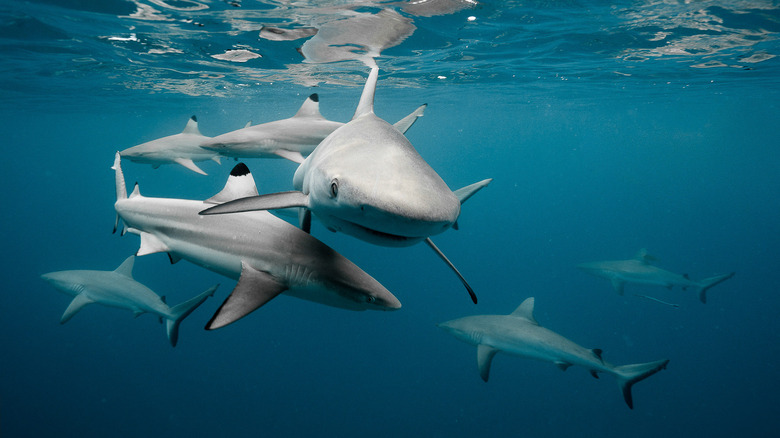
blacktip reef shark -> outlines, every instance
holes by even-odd
[[[618,294],[623,295],[625,284],[628,283],[663,286],[669,288],[676,286],[681,286],[684,290],[690,288],[696,291],[702,303],[706,303],[706,292],[712,287],[734,276],[734,272],[715,276],[698,281],[691,280],[687,274],[676,274],[657,267],[651,263],[657,259],[647,253],[646,249],[641,249],[635,258],[626,260],[606,261],[578,264],[578,268],[593,275],[605,278],[611,281],[613,287]]]
[[[578,365],[589,370],[593,377],[598,378],[598,373],[607,373],[615,376],[623,394],[626,404],[633,410],[633,403],[631,389],[634,384],[666,368],[669,360],[661,360],[647,363],[615,366],[603,360],[601,349],[587,349],[560,335],[539,325],[534,316],[534,298],[530,296],[515,311],[508,315],[477,315],[465,317],[438,324],[436,325],[460,340],[477,347],[478,366],[481,378],[487,383],[493,357],[500,352],[553,363],[564,371],[572,365]]]
[[[137,317],[144,313],[150,313],[158,316],[166,321],[166,332],[171,345],[176,347],[180,323],[209,297],[213,295],[219,285],[215,285],[204,292],[174,307],[169,307],[161,297],[144,285],[136,281],[132,275],[135,256],[130,256],[116,269],[112,271],[84,270],[72,270],[47,273],[40,276],[58,290],[74,297],[62,316],[60,323],[63,324],[70,320],[75,314],[87,305],[94,303],[112,307],[131,310]]]
[[[285,158],[299,164],[329,135],[345,123],[327,120],[320,114],[318,94],[314,93],[309,96],[293,117],[252,126],[250,121],[246,127],[205,140],[201,143],[201,147],[226,157],[243,158]],[[422,116],[427,105],[423,105],[394,125],[402,132],[406,132],[418,118]]]
[[[230,324],[257,309],[281,293],[335,307],[351,310],[393,310],[402,307],[398,299],[376,280],[353,263],[314,237],[291,224],[266,211],[220,216],[202,216],[197,213],[208,206],[229,200],[258,194],[254,179],[245,165],[240,163],[234,167],[222,191],[205,201],[145,197],[141,195],[137,183],[131,195],[127,195],[119,153],[114,162],[117,198],[115,205],[118,223],[122,219],[126,231],[140,236],[139,256],[161,252],[167,253],[173,263],[183,259],[230,278],[237,279],[238,283],[207,325],[206,329],[215,329]]]
[[[201,148],[200,144],[210,138],[199,133],[197,117],[193,115],[188,121],[182,133],[164,137],[128,148],[119,152],[122,157],[134,162],[149,164],[156,168],[163,164],[177,163],[199,174],[206,175],[206,173],[196,165],[195,161],[213,160],[219,164],[221,159],[216,152]]]
[[[301,228],[309,232],[312,211],[328,230],[348,234],[370,243],[384,246],[405,247],[424,241],[456,272],[476,304],[476,295],[461,274],[433,243],[430,237],[457,225],[462,203],[492,180],[486,179],[453,192],[398,129],[374,114],[374,97],[379,69],[372,68],[352,120],[328,135],[296,170],[293,181],[294,191],[255,196],[224,203],[206,210],[200,214],[208,215],[296,207],[302,207],[300,217]]]

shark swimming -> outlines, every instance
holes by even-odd
[[[657,267],[652,264],[656,259],[643,248],[633,259],[623,260],[594,262],[579,264],[578,268],[593,275],[605,278],[611,281],[613,287],[618,294],[623,295],[626,283],[664,286],[668,288],[679,286],[685,289],[691,288],[697,293],[701,302],[706,303],[706,294],[709,289],[734,276],[734,272],[711,277],[698,281],[691,280],[686,274],[676,274]]]
[[[402,247],[425,241],[456,273],[476,304],[476,295],[461,274],[429,238],[457,225],[462,203],[491,182],[486,179],[453,192],[397,128],[374,114],[374,97],[378,75],[378,68],[371,69],[353,119],[327,136],[296,170],[293,180],[294,191],[269,194],[239,199],[212,207],[200,213],[206,215],[298,207],[302,207],[299,220],[302,229],[309,232],[312,212],[331,231],[344,233],[376,245]]]
[[[117,198],[115,205],[117,224],[122,220],[126,231],[140,236],[139,256],[161,252],[167,253],[173,263],[183,259],[230,278],[238,280],[237,285],[206,326],[207,330],[220,328],[247,315],[282,293],[326,305],[351,310],[393,310],[402,307],[398,299],[376,280],[349,260],[306,232],[268,212],[252,212],[223,216],[200,216],[198,212],[211,205],[258,193],[253,177],[243,162],[234,167],[222,191],[205,201],[146,197],[141,195],[137,185],[131,194],[127,195],[119,154],[114,161]]]
[[[166,321],[166,332],[171,345],[176,347],[180,323],[209,297],[213,295],[219,285],[215,285],[193,298],[173,307],[169,307],[162,298],[147,287],[133,279],[132,272],[136,256],[130,256],[116,269],[112,271],[84,270],[72,270],[47,273],[40,276],[58,290],[74,297],[59,321],[63,325],[85,306],[94,303],[112,307],[131,310],[136,317],[144,313],[150,313],[158,316]]]
[[[629,409],[634,409],[631,389],[634,384],[666,368],[669,360],[661,360],[647,363],[615,366],[603,360],[601,349],[587,349],[560,335],[539,325],[534,316],[534,298],[530,296],[515,311],[508,315],[479,315],[469,316],[437,324],[441,328],[460,340],[477,347],[478,366],[481,378],[487,383],[493,357],[500,352],[553,363],[564,371],[571,366],[576,365],[586,368],[597,379],[599,372],[615,375]]]
[[[216,152],[201,148],[201,143],[210,138],[199,133],[197,117],[193,115],[188,121],[184,129],[181,133],[157,139],[125,149],[119,152],[122,157],[134,162],[149,164],[156,168],[163,164],[177,163],[199,174],[206,175],[206,173],[196,165],[195,161],[213,160],[219,164],[221,159]]]
[[[307,98],[293,117],[252,126],[250,121],[244,128],[229,132],[203,141],[201,147],[226,157],[245,158],[285,158],[299,164],[315,149],[320,142],[345,123],[327,120],[320,114],[318,94],[314,93]],[[401,132],[406,132],[418,118],[422,116],[426,105],[422,105],[395,125]]]

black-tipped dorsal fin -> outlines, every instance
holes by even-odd
[[[373,113],[374,109],[374,98],[377,80],[378,78],[378,67],[373,67],[367,79],[358,105],[352,120],[357,119],[357,118],[366,114]]]
[[[304,102],[294,117],[308,117],[323,118],[319,110],[319,101],[318,94],[314,93],[309,96]]]
[[[194,114],[188,121],[182,133],[187,134],[203,135],[199,132],[197,119],[195,115]]]
[[[114,270],[115,273],[123,275],[130,278],[133,278],[132,273],[134,265],[135,255],[132,255],[125,259],[125,260],[121,265]]]
[[[653,256],[648,253],[646,248],[643,248],[639,250],[640,251],[636,254],[635,259],[638,260],[644,263],[649,263],[657,261],[657,258]]]
[[[535,319],[533,314],[534,308],[534,297],[529,297],[520,304],[510,315],[513,316],[523,318],[536,325],[539,325]]]
[[[215,204],[219,204],[238,199],[247,197],[258,196],[258,192],[253,178],[247,166],[243,163],[239,163],[233,168],[223,189],[216,195],[204,201],[206,203]]]

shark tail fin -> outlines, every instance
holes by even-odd
[[[178,305],[171,308],[171,312],[172,318],[166,320],[166,329],[169,340],[172,346],[177,346],[179,326],[182,320],[188,316],[210,296],[213,296],[214,293],[219,286],[218,284],[211,287],[202,293]]]
[[[115,171],[115,177],[116,195],[117,201],[127,199],[127,193],[125,181],[123,173],[121,167],[121,159],[120,152],[117,151],[115,155],[115,159],[113,164],[111,168]],[[119,213],[117,212],[113,229],[112,233],[116,233],[119,225],[120,221]]]
[[[618,366],[614,368],[617,377],[618,383],[622,391],[625,401],[629,408],[633,409],[633,403],[631,389],[634,384],[654,374],[663,369],[665,369],[669,361],[668,359],[647,363]]]
[[[731,272],[731,273],[719,275],[713,277],[707,278],[699,282],[698,291],[699,298],[702,303],[706,303],[706,293],[708,289],[734,276],[735,272]]]

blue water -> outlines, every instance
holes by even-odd
[[[412,14],[400,2],[347,7],[348,2],[94,1],[0,2],[0,136],[5,159],[0,164],[3,192],[3,292],[0,296],[0,433],[3,437],[206,436],[431,436],[618,437],[775,436],[780,389],[780,330],[777,265],[780,242],[780,151],[776,129],[780,120],[780,5],[777,1],[621,2],[481,2],[475,7],[429,16]],[[395,10],[417,28],[400,43],[382,51],[375,112],[395,122],[422,103],[430,105],[407,137],[452,189],[492,176],[493,183],[464,204],[457,231],[449,230],[434,239],[472,284],[481,302],[473,305],[457,279],[424,244],[404,249],[377,247],[315,224],[312,233],[369,272],[403,302],[398,312],[350,312],[282,296],[235,324],[211,332],[202,329],[235,282],[183,261],[172,266],[163,253],[138,258],[134,277],[175,304],[219,282],[223,286],[182,324],[178,347],[172,349],[155,317],[91,305],[62,326],[58,320],[70,301],[39,278],[45,272],[69,269],[112,270],[138,249],[138,237],[113,235],[114,151],[181,131],[189,116],[197,114],[203,134],[213,136],[241,127],[292,116],[307,95],[318,92],[324,117],[347,122],[353,113],[368,70],[360,61],[309,63],[295,50],[307,40],[273,41],[257,37],[262,26],[321,27],[352,12],[377,14],[379,5]],[[603,349],[605,359],[618,365],[670,358],[669,368],[634,386],[634,410],[628,410],[611,375],[597,380],[575,366],[564,373],[551,364],[498,354],[488,384],[479,379],[475,348],[452,338],[434,324],[472,314],[507,314],[528,296],[536,297],[536,320],[585,347]],[[658,266],[698,279],[735,270],[736,276],[711,290],[705,305],[690,291],[631,285],[618,297],[607,282],[575,269],[576,263],[630,258],[642,247],[658,258]],[[126,178],[148,196],[206,199],[221,189],[234,162],[204,163],[205,177],[178,166],[124,165]],[[295,165],[285,160],[246,160],[262,193],[289,189]],[[242,62],[213,58],[232,49],[262,55]],[[679,309],[641,298],[640,294],[679,304]]]

